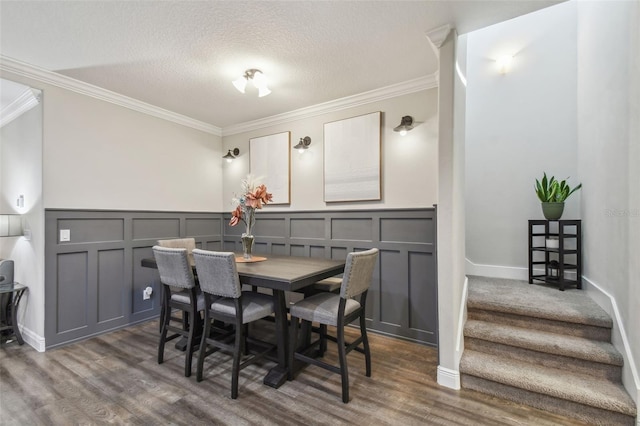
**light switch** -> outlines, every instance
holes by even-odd
[[[70,230],[68,229],[61,229],[60,232],[60,239],[59,237],[60,242],[69,241],[70,241]]]

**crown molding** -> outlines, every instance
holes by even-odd
[[[0,71],[5,71],[65,89],[101,100],[152,116],[218,136],[222,136],[222,128],[179,114],[143,102],[76,79],[4,56],[0,54]]]
[[[27,88],[17,98],[0,111],[0,128],[6,125],[35,106],[39,104],[39,95],[35,94],[33,89]]]
[[[226,136],[299,120],[371,103],[415,92],[438,87],[438,78],[437,73],[355,95],[342,98],[323,103],[268,117],[222,128],[169,111],[149,104],[70,77],[19,61],[0,54],[0,71],[5,71],[101,100],[208,133],[218,136]]]
[[[222,129],[222,137],[259,129],[270,126],[287,123],[329,113],[375,102],[390,98],[438,87],[438,81],[437,74],[435,73],[430,75],[351,96],[346,97],[272,116],[226,127]]]
[[[452,28],[450,24],[446,24],[436,28],[432,30],[426,32],[426,36],[436,49],[439,49],[442,45],[451,31]]]

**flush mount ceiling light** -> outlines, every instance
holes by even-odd
[[[400,125],[396,127],[393,129],[395,132],[399,132],[401,136],[405,136],[407,132],[413,129],[413,118],[410,116],[403,116]]]
[[[221,158],[227,159],[226,160],[227,162],[231,162],[239,155],[240,151],[238,148],[234,148],[233,150],[228,150],[228,153]]]
[[[233,81],[233,85],[237,88],[236,89],[242,93],[245,93],[245,89],[248,81],[252,80],[253,84],[258,90],[258,96],[262,97],[266,96],[271,93],[267,86],[267,81],[265,76],[260,70],[256,69],[249,69],[245,71],[243,76]]]
[[[308,148],[311,143],[311,138],[308,136],[305,137],[300,139],[299,143],[294,146],[293,148],[298,150],[299,153],[304,153],[304,151]]]

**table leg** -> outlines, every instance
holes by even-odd
[[[287,379],[288,372],[287,367],[288,339],[287,314],[284,291],[274,289],[273,293],[276,303],[275,302],[276,320],[275,324],[277,343],[277,353],[278,365],[272,368],[264,378],[263,383],[272,387],[277,388],[283,384]]]

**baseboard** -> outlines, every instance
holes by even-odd
[[[588,278],[583,276],[583,290],[611,316],[614,322],[614,326],[612,332],[612,343],[616,348],[624,357],[623,376],[623,383],[625,388],[636,404],[636,406],[640,405],[640,380],[636,366],[630,347],[626,332],[615,298],[609,293],[597,284]],[[638,425],[640,426],[640,416],[637,416]]]
[[[488,277],[523,280],[528,280],[528,268],[515,267],[495,265],[490,265],[476,264],[466,258],[466,275],[472,275]]]
[[[455,371],[438,365],[437,370],[437,383],[440,385],[451,389],[458,390],[461,388],[460,383],[460,375],[459,371]]]
[[[466,258],[466,275],[473,275],[478,276],[528,281],[529,277],[528,268],[497,265],[491,265],[477,264]],[[569,271],[565,273],[568,279],[575,279],[576,273]],[[538,269],[534,268],[534,274],[543,274],[545,269]]]
[[[46,345],[45,344],[45,338],[41,336],[29,329],[24,327],[20,327],[21,334],[25,343],[26,343],[33,347],[36,351],[41,352],[45,352]]]
[[[464,326],[466,321],[467,307],[468,283],[469,282],[468,277],[465,276],[461,299],[459,307],[460,307],[460,312],[458,322],[458,328],[456,336],[456,350],[457,358],[456,363],[459,364],[462,353],[464,349]]]

